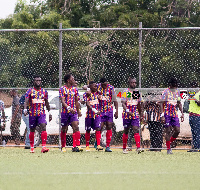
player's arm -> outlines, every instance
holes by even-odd
[[[182,106],[181,101],[177,101],[177,102],[179,109],[180,110],[182,115],[181,116],[181,122],[185,121],[184,120],[184,115]]]
[[[76,95],[75,99],[75,103],[77,112],[79,117],[83,116],[82,115],[80,109],[80,105],[78,101],[78,97]]]
[[[140,120],[143,121],[143,115],[144,109],[143,102],[139,101],[137,106],[140,117]]]
[[[48,100],[49,99],[45,99],[45,105],[49,113],[49,123],[52,119],[52,115],[50,111],[50,106]]]
[[[117,98],[114,88],[112,90],[112,98],[116,111],[114,115],[115,119],[119,118],[118,117],[118,105]]]
[[[130,115],[132,116],[133,115],[132,111],[131,113],[129,109],[127,109],[126,104],[127,101],[125,100],[121,100],[122,106],[125,111],[126,112]]]

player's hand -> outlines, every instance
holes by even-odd
[[[81,118],[82,114],[79,110],[78,115],[79,118],[80,116]]]
[[[128,114],[129,116],[133,116],[133,113],[129,111]]]
[[[73,114],[75,114],[77,112],[73,109],[71,107],[69,111]]]
[[[99,111],[95,114],[100,115],[100,111]]]
[[[182,112],[181,118],[181,122],[185,121],[184,120],[184,114]]]
[[[27,116],[28,114],[28,113],[27,109],[24,109],[23,112],[24,112],[24,116]]]
[[[98,99],[101,100],[102,100],[102,95],[98,95]]]
[[[166,117],[162,116],[161,119],[160,119],[162,124],[165,124],[165,118]]]
[[[80,102],[83,106],[85,103],[85,101],[81,99]]]
[[[52,116],[50,112],[49,115],[49,123],[52,119]]]
[[[116,111],[114,115],[115,119],[119,118],[118,117],[118,112]]]

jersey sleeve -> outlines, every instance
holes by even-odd
[[[161,100],[166,101],[167,101],[168,94],[167,90],[164,90],[161,96]]]
[[[45,89],[45,92],[44,99],[48,99],[48,93]]]
[[[59,97],[64,97],[64,90],[62,86],[59,90]]]
[[[25,95],[25,98],[29,98],[29,97],[31,93],[31,89],[27,90],[27,91]]]
[[[87,100],[87,97],[85,92],[83,95],[83,99],[86,103]]]

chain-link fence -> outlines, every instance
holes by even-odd
[[[162,28],[143,28],[99,28],[83,29],[37,30],[0,30],[0,73],[1,77],[0,82],[1,85],[0,98],[4,102],[6,119],[5,130],[2,123],[2,141],[8,145],[12,145],[16,143],[10,128],[12,113],[11,105],[13,100],[8,93],[12,89],[18,89],[18,94],[20,98],[25,92],[28,86],[32,86],[32,77],[36,74],[42,76],[42,86],[49,90],[49,101],[52,106],[53,116],[53,120],[47,124],[47,128],[48,138],[47,143],[57,147],[59,143],[59,105],[58,90],[62,83],[62,78],[66,73],[71,72],[75,77],[79,88],[91,80],[98,82],[101,77],[106,77],[110,83],[116,88],[117,95],[128,87],[127,81],[130,76],[136,77],[141,93],[147,93],[146,88],[159,88],[159,92],[168,86],[168,81],[171,76],[177,77],[181,89],[190,92],[191,82],[195,81],[199,82],[200,41],[200,28],[174,28],[170,29]],[[118,147],[122,146],[123,125],[121,116],[122,108],[120,103],[119,112],[119,118],[114,120],[112,144]],[[187,113],[185,122],[181,127],[181,131],[178,142],[181,148],[190,148],[192,137]],[[26,125],[22,117],[20,128],[20,144],[24,145],[23,143],[26,139]],[[85,144],[85,123],[83,115],[79,122],[79,127],[81,134],[81,143]],[[150,141],[149,132],[146,125],[142,127],[141,134],[144,130],[148,138],[142,138],[142,142]],[[72,145],[72,129],[69,127],[67,138],[67,145]],[[35,135],[36,145],[40,145],[40,132],[38,127]],[[103,128],[102,133],[102,145],[105,145],[105,131]],[[82,113],[86,111],[86,107],[82,105]],[[91,146],[96,139],[91,138]],[[144,147],[148,147],[151,145],[145,144]],[[161,137],[165,133],[161,131]],[[163,147],[165,147],[165,143],[163,139]],[[80,91],[81,96],[84,91]]]

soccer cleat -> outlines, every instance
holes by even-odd
[[[141,152],[144,152],[144,149],[138,148],[136,150],[139,155]]]
[[[167,149],[167,154],[173,154],[172,151],[171,147],[168,151]]]
[[[95,141],[94,146],[95,149],[97,149],[97,141]]]
[[[89,152],[90,150],[89,146],[86,146],[86,152]]]
[[[78,147],[73,147],[72,150],[72,152],[80,152]]]
[[[128,153],[127,149],[123,149],[123,154],[128,154]]]
[[[66,152],[66,148],[64,147],[62,147],[61,150],[61,152]]]
[[[100,151],[98,150],[103,150],[103,146],[102,148],[99,144],[96,149],[96,150]]]
[[[82,152],[83,150],[84,149],[79,146],[76,147],[79,149],[79,152]]]
[[[111,152],[113,151],[109,148],[111,147],[106,147],[105,152]]]
[[[33,148],[31,147],[30,153],[34,153],[34,146]]]
[[[41,151],[41,153],[45,153],[49,151],[50,150],[45,147],[43,147]]]

